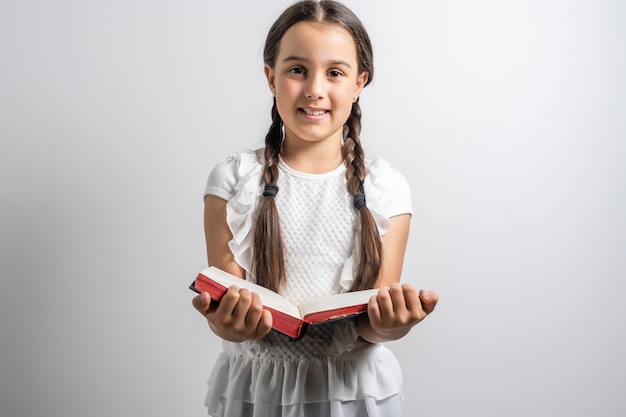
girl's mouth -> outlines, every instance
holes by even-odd
[[[306,108],[299,109],[307,115],[312,116],[321,116],[327,113],[329,111],[325,110],[317,110]]]

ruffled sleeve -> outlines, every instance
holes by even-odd
[[[368,207],[373,214],[377,222],[381,236],[387,232],[390,225],[389,220],[392,217],[403,214],[412,214],[412,202],[411,191],[407,181],[403,175],[382,158],[378,158],[368,163],[364,185],[364,190]]]
[[[389,230],[391,217],[403,214],[412,214],[412,199],[410,187],[405,177],[385,160],[380,157],[366,163],[366,175],[364,183],[364,191],[367,205],[375,220],[381,236]],[[355,238],[355,244],[353,253],[345,262],[340,278],[340,283],[343,290],[347,291],[351,288],[354,278],[354,272],[360,255],[359,251],[361,236],[357,231]]]
[[[252,262],[253,240],[253,234],[252,230],[255,220],[256,209],[262,190],[260,183],[263,165],[262,161],[263,155],[261,150],[251,150],[238,153],[227,158],[216,165],[209,176],[205,192],[205,196],[210,194],[227,200],[227,223],[233,237],[228,244],[236,262],[247,271],[250,272]]]

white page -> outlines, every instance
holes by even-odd
[[[227,288],[231,285],[234,284],[241,288],[245,288],[258,294],[264,306],[279,310],[291,316],[301,318],[300,312],[297,307],[281,296],[265,287],[235,276],[219,269],[215,267],[210,267],[200,272],[200,273],[214,280]]]
[[[320,311],[332,310],[333,309],[360,304],[367,303],[372,296],[378,294],[378,289],[369,289],[371,290],[366,290],[333,295],[326,297],[306,301],[300,304],[300,312],[303,317],[308,314]]]

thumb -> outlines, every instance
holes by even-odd
[[[193,298],[192,301],[194,308],[204,315],[208,314],[209,312],[211,300],[209,293],[201,293]]]
[[[429,315],[435,308],[438,302],[439,297],[437,292],[434,291],[421,289],[419,293],[420,300],[422,305],[422,309]]]

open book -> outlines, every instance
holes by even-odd
[[[294,339],[302,338],[310,325],[317,324],[349,317],[367,312],[367,304],[372,295],[377,295],[378,289],[366,290],[344,293],[308,300],[296,306],[277,293],[262,286],[237,277],[215,267],[210,267],[201,271],[189,288],[196,292],[208,292],[214,302],[219,302],[229,287],[234,284],[241,288],[245,288],[258,294],[265,308],[272,313],[274,329],[289,336]]]

